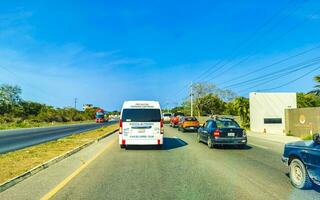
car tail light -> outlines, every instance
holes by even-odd
[[[164,123],[163,119],[161,119],[160,124],[160,133],[163,134],[164,134]]]
[[[220,132],[221,134],[220,130],[216,129],[213,133],[213,136],[216,137],[220,137]]]
[[[119,134],[122,134],[123,124],[122,120],[121,119],[119,123],[120,131],[119,129]]]

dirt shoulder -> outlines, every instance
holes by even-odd
[[[61,139],[30,147],[24,149],[11,152],[4,154],[0,154],[0,184],[17,176],[39,165],[76,148],[89,142],[93,141],[102,136],[119,128],[117,124],[108,126],[92,131],[72,135]]]

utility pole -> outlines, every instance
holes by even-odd
[[[77,109],[77,103],[78,99],[76,97],[74,100],[74,108]]]
[[[191,81],[190,90],[190,94],[191,108],[191,117],[193,117],[193,84]]]

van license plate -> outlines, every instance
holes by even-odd
[[[234,137],[235,135],[235,133],[228,133],[229,138],[230,137]]]

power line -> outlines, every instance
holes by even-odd
[[[265,27],[270,23],[271,23],[273,19],[277,17],[279,14],[283,12],[283,10],[288,6],[286,5],[292,3],[292,0],[289,0],[288,2],[275,13],[262,24],[262,26],[261,26],[248,37],[240,42],[240,44],[232,54],[231,58],[234,59],[242,48],[245,47],[250,46],[252,42],[252,38],[255,38],[258,33]],[[222,60],[219,60],[215,65],[208,68],[199,78],[200,78],[204,75],[206,75],[207,76],[203,77],[204,79],[210,76],[211,71],[221,63],[222,63]],[[220,67],[218,70],[224,67],[227,63],[227,62],[220,66]],[[250,41],[251,39],[251,43]],[[208,71],[208,75],[207,73]],[[195,79],[194,81],[196,81]]]
[[[319,60],[318,62],[303,66],[303,67],[289,71],[290,72],[285,72],[281,74],[278,74],[272,77],[268,77],[264,79],[266,81],[261,83],[260,83],[245,89],[238,92],[239,93],[241,94],[242,93],[251,89],[255,88],[259,86],[264,85],[271,82],[272,81],[282,78],[291,74],[298,71],[311,67],[317,64],[320,64]]]
[[[288,71],[286,70],[294,69],[300,67],[299,69],[303,69],[305,66],[305,65],[309,64],[313,62],[316,62],[320,60],[320,57],[315,57],[315,58],[307,60],[297,64],[291,65],[279,70],[266,74],[244,81],[235,83],[224,87],[221,89],[224,89],[236,86],[238,87],[244,84],[248,83],[253,84],[251,83],[260,79],[264,79],[264,78],[280,73]]]
[[[263,49],[265,49],[267,48],[276,42],[280,40],[288,34],[294,30],[298,27],[303,24],[308,20],[310,20],[310,18],[308,17],[306,17],[305,20],[302,21],[302,23],[299,23],[295,25],[278,37],[277,36],[276,40],[273,40],[268,43],[267,44],[267,45],[262,48]],[[228,72],[235,67],[247,61],[252,55],[248,55],[250,56],[247,56],[243,59],[241,60],[237,63],[233,65],[232,65],[228,68],[225,71],[221,72],[223,74]],[[259,49],[252,54],[257,54],[261,49],[260,49]],[[217,77],[214,77],[208,80],[206,81],[211,81]],[[313,17],[315,15],[314,13]],[[317,13],[319,10],[316,12]]]
[[[269,18],[252,34],[247,38],[240,43],[241,45],[238,46],[232,55],[232,59],[231,60],[235,58],[238,53],[239,50],[243,48],[243,44],[244,46],[245,44],[244,48],[248,46],[247,42],[250,42],[249,44],[251,44],[250,40],[252,40],[252,38],[255,38],[258,33],[265,27],[284,10],[287,6],[287,4],[292,3],[292,0],[290,0],[284,5],[286,6],[281,7],[278,11]],[[211,72],[221,63],[222,63],[222,60],[220,60],[213,66],[211,66],[197,77],[197,78],[193,80],[196,81],[204,75],[206,75],[204,78],[204,79],[211,75],[212,74]],[[184,90],[188,88],[188,84],[182,88],[183,89],[179,91],[176,96],[180,95]],[[219,66],[220,67],[216,72],[224,67],[228,63],[224,63],[223,65]],[[286,16],[289,16],[293,13],[291,13]],[[280,20],[283,21],[283,20],[284,19]]]
[[[300,56],[308,53],[315,50],[320,48],[320,45],[318,45],[316,46],[299,53],[292,56],[290,56],[280,60],[268,65],[262,67],[248,73],[248,71],[246,74],[237,76],[232,79],[226,81],[225,80],[223,84],[229,83],[230,82],[234,82],[236,80],[242,79],[251,75],[252,74],[265,70],[271,67],[282,63],[289,60]]]
[[[306,76],[319,69],[320,69],[320,66],[318,66],[315,68],[310,71],[309,71],[301,76],[300,76],[297,78],[286,83],[276,87],[265,89],[259,91],[268,91],[278,89],[291,84],[300,79]]]

